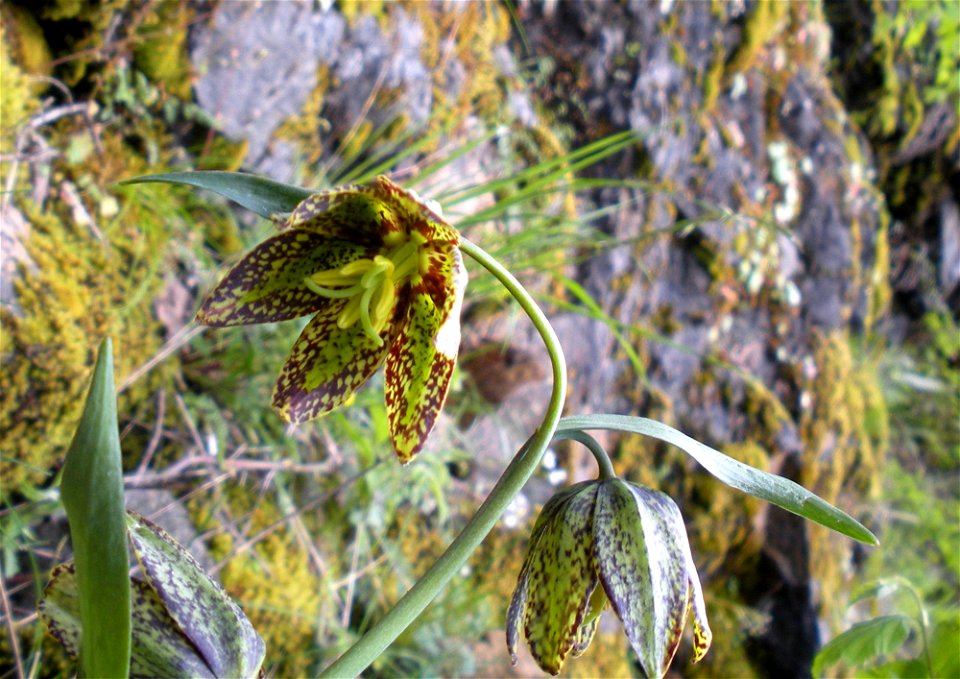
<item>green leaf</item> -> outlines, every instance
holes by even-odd
[[[95,370],[80,423],[67,454],[61,481],[61,497],[69,523],[75,561],[83,639],[79,651],[81,675],[92,677],[127,677],[130,663],[130,595],[121,456],[117,419],[111,342],[108,337],[101,345]]]
[[[608,430],[628,432],[654,437],[679,447],[699,462],[708,472],[727,485],[777,505],[793,513],[816,522],[863,543],[874,545],[879,544],[877,538],[855,519],[794,482],[783,477],[759,470],[736,460],[662,423],[645,418],[617,415],[586,415],[562,418],[556,433],[578,430]]]
[[[814,661],[812,672],[814,676],[820,676],[823,669],[842,661],[853,667],[861,667],[885,655],[894,653],[900,649],[909,636],[912,621],[904,615],[890,615],[876,618],[856,624],[826,644],[817,655]]]
[[[259,176],[245,173],[217,171],[197,171],[193,172],[177,172],[142,176],[121,182],[122,185],[156,182],[188,185],[212,191],[229,199],[265,218],[269,218],[274,215],[292,212],[299,203],[311,195],[314,191],[273,181]]]
[[[258,673],[265,654],[264,643],[244,614],[217,582],[209,577],[186,550],[164,531],[144,518],[131,513],[127,519],[130,541],[149,584],[159,597],[166,611],[217,677],[254,677]]]

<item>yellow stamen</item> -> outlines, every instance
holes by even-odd
[[[386,251],[369,258],[361,258],[348,263],[339,268],[316,272],[304,278],[303,285],[319,296],[331,299],[348,299],[337,317],[337,326],[342,329],[349,329],[359,320],[365,334],[379,346],[384,344],[380,335],[391,319],[397,302],[397,288],[430,263],[421,246],[427,241],[420,233],[414,232],[408,235],[392,233],[385,239]]]
[[[351,297],[361,291],[360,286],[353,286],[346,288],[333,289],[317,285],[311,277],[306,277],[303,282],[306,287],[316,294],[325,297],[333,299],[339,299]]]
[[[338,327],[345,330],[353,326],[361,315],[361,295],[354,295],[341,311],[337,320]]]
[[[344,276],[358,276],[365,273],[375,266],[375,261],[368,258],[362,258],[349,263],[345,265],[340,269],[340,273]]]
[[[374,305],[372,316],[372,324],[379,334],[389,319],[388,316],[394,307],[397,298],[395,286],[391,285],[383,285],[380,289]]]
[[[377,290],[374,286],[364,291],[359,305],[360,311],[360,319],[363,329],[370,338],[373,339],[378,347],[383,345],[383,341],[379,333],[380,329],[376,328],[373,321],[370,316],[370,302],[373,295]]]

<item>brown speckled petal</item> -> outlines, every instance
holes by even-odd
[[[273,405],[285,420],[295,423],[302,423],[318,417],[341,405],[376,372],[385,360],[387,353],[399,330],[397,321],[406,311],[407,303],[405,299],[398,300],[393,316],[380,333],[384,345],[378,346],[358,322],[343,330],[337,324],[337,317],[349,300],[334,300],[309,323],[299,337],[281,371],[273,394]]]
[[[429,270],[414,288],[407,318],[387,358],[385,377],[386,406],[393,443],[401,463],[406,464],[419,452],[433,428],[445,401],[459,347],[460,333],[460,309],[467,281],[459,250],[454,248],[446,253],[448,259],[437,256],[436,269]],[[430,294],[441,289],[443,294]],[[438,297],[442,306],[436,304]]]
[[[276,235],[264,241],[243,257],[206,298],[197,315],[197,322],[211,326],[231,326],[281,321],[301,317],[315,312],[328,305],[329,301],[309,290],[302,281],[305,277],[316,272],[337,268],[360,257],[366,256],[369,250],[359,245],[338,240],[332,240],[308,231],[292,230]]]
[[[577,493],[564,496],[543,527],[536,544],[530,550],[524,567],[528,569],[527,601],[524,613],[524,628],[532,656],[543,670],[552,674],[558,674],[568,654],[582,642],[581,629],[590,607],[591,596],[598,583],[596,565],[593,554],[592,528],[597,490],[597,483],[582,484]]]

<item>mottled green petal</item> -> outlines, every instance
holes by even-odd
[[[128,533],[133,550],[148,582],[163,603],[164,610],[175,620],[180,631],[187,637],[217,677],[254,677],[259,672],[265,653],[264,643],[244,614],[217,582],[208,576],[190,554],[162,529],[140,516],[130,514],[127,521]]]
[[[230,326],[281,321],[306,316],[329,304],[329,300],[314,293],[303,284],[305,276],[321,271],[338,268],[368,254],[370,250],[360,245],[339,240],[332,240],[305,230],[291,230],[276,235],[264,241],[242,258],[206,298],[197,315],[198,323],[213,326]]]
[[[524,613],[524,628],[532,656],[543,670],[553,674],[559,673],[565,659],[581,638],[580,629],[589,611],[591,596],[598,583],[596,565],[593,553],[592,525],[598,484],[591,483],[584,486],[578,494],[567,496],[543,528],[536,545],[531,546],[525,565],[529,570],[527,601]]]
[[[454,248],[441,265],[443,278],[425,275],[414,289],[406,320],[388,355],[385,374],[385,398],[392,439],[401,463],[406,464],[420,451],[436,422],[445,400],[459,347],[460,335],[460,309],[467,280],[467,275],[458,249]],[[440,296],[443,307],[436,306],[435,299]],[[436,294],[442,289],[443,295]]]
[[[455,245],[459,244],[459,233],[445,221],[439,213],[439,206],[435,204],[432,206],[414,191],[404,189],[391,181],[386,176],[380,176],[369,185],[370,190],[383,201],[390,204],[402,224],[406,233],[416,231],[423,235],[427,242],[439,242]]]
[[[598,626],[600,618],[596,617],[591,620],[581,625],[578,630],[571,649],[571,656],[575,658],[580,657],[588,648],[594,636]],[[598,591],[603,588],[597,588]]]
[[[412,191],[404,189],[383,175],[362,186],[350,186],[319,192],[302,201],[282,224],[280,228],[296,228],[308,230],[328,237],[370,244],[382,244],[389,234],[419,232],[429,242],[442,242],[454,245],[459,244],[459,233],[439,215],[439,207],[433,206]]]
[[[596,554],[601,582],[648,677],[663,677],[671,661],[682,635],[690,598],[689,551],[684,524],[678,508],[666,494],[615,479],[603,481],[598,495],[595,528]]]
[[[398,331],[397,321],[407,310],[408,298],[400,296],[391,319],[379,333],[384,345],[378,347],[358,321],[344,330],[337,325],[337,318],[349,300],[334,300],[309,323],[298,338],[280,373],[273,395],[273,405],[285,420],[295,423],[302,423],[316,418],[342,405],[370,378],[383,363]]]
[[[386,234],[400,231],[402,227],[393,205],[373,187],[349,186],[316,193],[301,202],[280,226],[285,229],[292,228],[306,230],[325,237],[372,245],[382,245]]]
[[[160,598],[148,584],[139,580],[131,580],[131,677],[216,677],[198,654],[196,649],[180,631],[176,623],[166,611]],[[72,658],[77,659],[81,630],[77,584],[73,562],[55,567],[38,609],[52,636],[58,640]]]
[[[80,619],[79,591],[73,562],[57,565],[53,571],[38,606],[39,615],[46,625],[49,632],[60,644],[72,659],[78,659],[82,625]]]
[[[526,607],[529,579],[529,569],[533,554],[545,530],[559,511],[562,511],[567,499],[579,493],[588,486],[596,482],[588,481],[579,483],[561,490],[550,498],[541,511],[536,521],[528,543],[527,551],[507,615],[506,631],[507,635],[507,645],[513,664],[517,662],[516,648],[518,643],[519,629],[522,628]]]

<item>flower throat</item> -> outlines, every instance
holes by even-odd
[[[427,241],[419,232],[412,232],[409,239],[403,239],[398,243],[391,243],[389,236],[382,251],[371,258],[359,258],[339,268],[317,272],[304,278],[304,285],[317,295],[331,299],[350,299],[337,317],[337,325],[342,329],[349,329],[359,320],[365,333],[373,340],[378,347],[384,345],[380,334],[393,314],[397,299],[397,290],[408,280],[421,272],[421,246]],[[392,234],[397,241],[402,238],[400,234]]]

